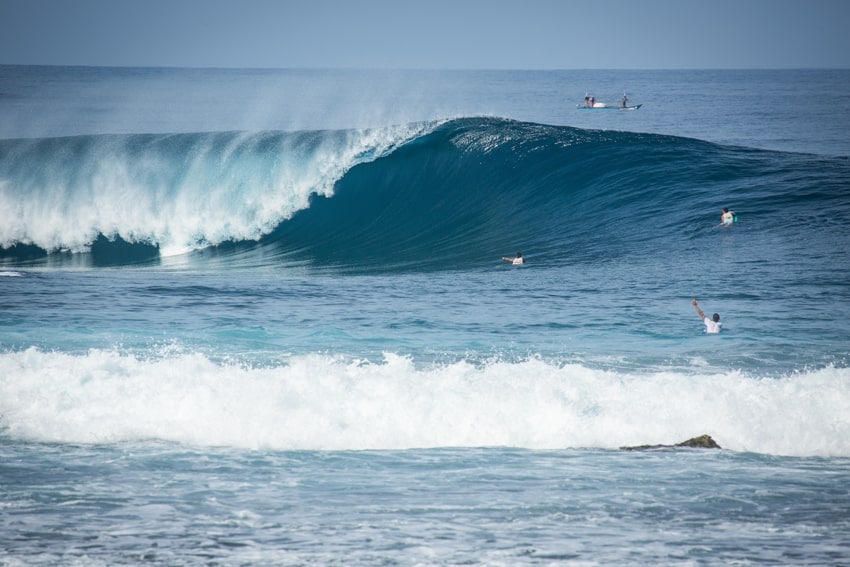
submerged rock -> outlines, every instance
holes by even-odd
[[[674,445],[653,445],[631,446],[623,446],[619,448],[622,450],[626,450],[630,451],[637,450],[645,450],[682,447],[694,448],[717,449],[722,448],[713,439],[710,435],[705,434],[700,436],[692,438]]]

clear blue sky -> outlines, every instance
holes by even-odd
[[[607,68],[618,69],[850,67],[850,0],[254,0],[0,0],[0,63],[129,66],[320,68],[551,69]]]

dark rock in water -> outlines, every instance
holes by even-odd
[[[646,450],[670,448],[683,447],[694,448],[717,449],[721,448],[713,439],[711,436],[705,434],[700,436],[692,438],[674,445],[653,445],[631,446],[624,446],[619,448],[622,450],[626,450],[630,451],[637,450]]]
[[[680,447],[691,447],[713,449],[720,449],[721,447],[715,442],[711,436],[706,434],[689,439],[676,445]]]

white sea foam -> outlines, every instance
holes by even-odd
[[[536,359],[476,365],[464,362],[420,368],[411,359],[387,353],[381,362],[345,360],[325,355],[298,356],[276,366],[258,368],[215,362],[198,353],[163,353],[149,360],[113,351],[93,350],[82,356],[32,349],[0,355],[0,422],[6,435],[27,440],[90,443],[111,443],[129,440],[158,439],[198,445],[283,449],[393,449],[452,446],[512,446],[538,449],[576,447],[616,448],[623,445],[670,444],[707,432],[725,449],[782,455],[817,456],[850,456],[850,369],[833,367],[776,378],[755,378],[736,372],[712,375],[680,373],[631,374],[602,371],[578,365],[557,365]]]

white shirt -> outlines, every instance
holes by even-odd
[[[720,332],[723,324],[719,321],[716,322],[706,316],[703,320],[706,326],[705,333],[715,334]]]

